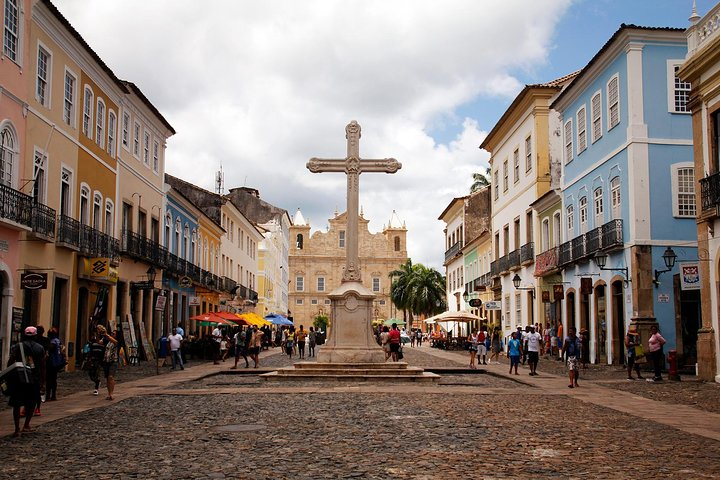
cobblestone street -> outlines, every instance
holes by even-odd
[[[262,381],[248,369],[230,370],[232,362],[217,366],[200,362],[182,372],[166,372],[158,377],[145,365],[146,377],[134,380],[129,370],[120,372],[117,400],[111,403],[92,396],[81,373],[67,373],[66,390],[70,390],[72,376],[78,376],[78,392],[47,404],[42,417],[32,420],[38,431],[12,440],[10,410],[0,411],[0,478],[259,478],[601,478],[717,478],[720,474],[720,426],[719,415],[614,389],[612,379],[585,380],[577,390],[561,389],[564,378],[550,374],[507,376],[506,365],[487,366],[487,373],[445,374],[438,384],[297,381],[288,383]],[[466,354],[405,347],[407,363],[438,369],[465,366]],[[656,387],[712,394],[714,386],[695,382],[655,385],[627,381],[622,389]],[[678,430],[664,421],[674,410],[709,428],[696,434]],[[261,367],[274,368],[291,364],[287,357],[271,351],[262,353]],[[617,408],[597,405],[605,401]]]

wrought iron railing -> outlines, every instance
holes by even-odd
[[[623,223],[622,219],[614,219],[602,226],[602,247],[605,249],[610,249],[623,246],[624,242],[623,237]]]
[[[14,222],[28,227],[32,227],[32,207],[33,201],[32,197],[14,189],[4,184],[0,184],[0,218]]]
[[[80,248],[80,230],[81,226],[80,222],[69,216],[62,214],[58,215],[58,225],[56,239],[56,244],[69,247],[76,250]]]
[[[508,265],[508,269],[511,269],[519,267],[521,262],[520,261],[520,249],[516,249],[508,254],[507,257]]]
[[[462,247],[462,242],[457,242],[449,248],[445,253],[445,262],[447,262],[459,254],[460,250]]]
[[[602,248],[602,227],[598,227],[593,229],[586,234],[586,251],[587,255],[592,255]]]
[[[508,257],[507,255],[502,257],[498,260],[498,267],[501,274],[509,271],[509,264]]]
[[[572,241],[567,241],[560,245],[559,249],[558,266],[564,266],[569,264],[573,262],[572,250]]]
[[[581,236],[575,237],[572,241],[572,260],[576,261],[582,258],[586,255],[586,234],[579,235]]]
[[[87,225],[80,225],[80,254],[91,257],[106,257],[113,261],[118,261],[120,253],[120,243],[117,239],[99,230]]]
[[[491,266],[490,273],[491,277],[499,276],[500,274],[499,261],[497,260],[491,262]]]
[[[720,203],[720,172],[719,172],[700,179],[701,199],[702,211],[716,208]]]
[[[55,210],[41,203],[33,203],[32,210],[32,230],[36,235],[51,241],[55,238],[56,220],[56,214]]]
[[[520,264],[524,264],[527,262],[534,262],[534,242],[530,242],[520,247]]]

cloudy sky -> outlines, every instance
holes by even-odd
[[[345,157],[344,126],[354,119],[363,127],[360,151],[362,158],[396,157],[404,166],[395,175],[371,174],[361,175],[361,204],[372,231],[381,231],[395,209],[409,230],[408,250],[412,260],[441,269],[444,253],[443,224],[436,219],[453,197],[468,194],[472,172],[484,171],[489,156],[477,147],[524,84],[546,82],[583,67],[623,22],[649,26],[686,27],[693,0],[215,0],[201,3],[188,0],[54,0],[55,4],[118,77],[136,83],[178,132],[167,144],[166,172],[214,191],[214,173],[223,165],[226,189],[242,185],[259,189],[262,199],[293,212],[299,207],[314,229],[325,229],[335,210],[345,210],[345,177],[339,174],[312,174],[304,167],[309,157]],[[714,0],[697,0],[701,16],[713,5]]]

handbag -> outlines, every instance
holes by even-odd
[[[642,345],[637,345],[634,347],[635,351],[635,355],[636,361],[640,359],[645,357],[645,353],[643,348]]]

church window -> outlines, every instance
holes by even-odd
[[[380,278],[378,277],[373,277],[372,280],[372,291],[375,292],[379,292],[380,290]]]
[[[394,250],[396,251],[400,251],[401,244],[399,236],[395,236],[394,239]]]
[[[341,248],[345,248],[345,233],[347,233],[343,230],[339,231],[339,247]]]
[[[317,280],[317,291],[321,292],[325,291],[325,278],[323,277],[318,277]]]
[[[297,234],[296,239],[296,248],[302,250],[303,248],[303,235],[301,234]]]

